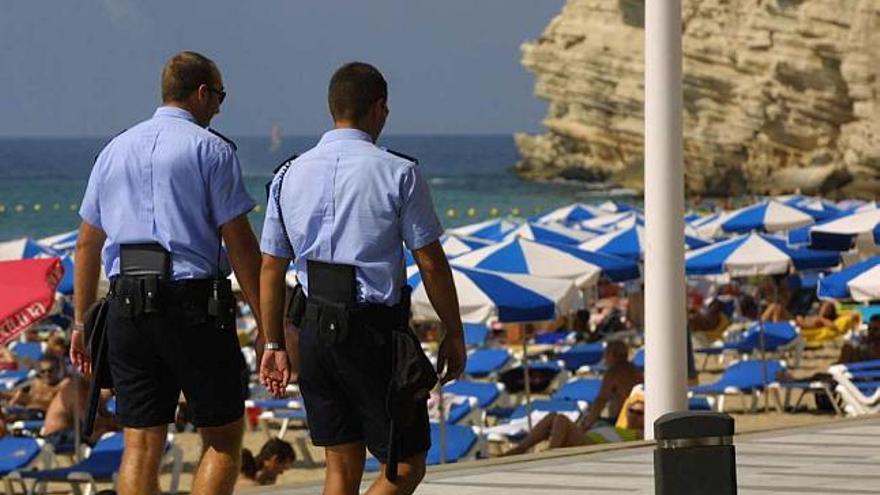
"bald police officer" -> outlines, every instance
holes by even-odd
[[[336,129],[326,132],[315,147],[282,167],[272,182],[262,238],[261,302],[264,325],[277,335],[281,326],[285,271],[291,259],[307,300],[299,341],[300,383],[313,444],[325,447],[327,467],[324,494],[357,495],[367,448],[383,465],[383,474],[371,486],[367,494],[412,493],[424,475],[425,459],[430,440],[425,398],[411,400],[407,421],[395,417],[393,434],[386,401],[392,371],[389,333],[408,318],[404,246],[412,251],[431,301],[447,332],[439,348],[438,369],[441,384],[458,377],[464,369],[466,357],[457,298],[450,270],[439,241],[443,230],[434,209],[428,187],[414,159],[381,149],[375,145],[388,115],[386,82],[378,70],[367,64],[354,62],[339,68],[330,81],[328,101]],[[275,390],[287,384],[287,362],[263,359],[262,377]],[[396,477],[388,472],[387,459],[399,459]],[[278,348],[280,343],[269,342],[268,349]]]
[[[158,467],[165,448],[167,424],[174,421],[179,395],[183,390],[192,420],[202,436],[204,453],[193,483],[192,494],[231,494],[237,476],[243,431],[244,363],[236,337],[231,292],[227,280],[230,262],[248,301],[258,315],[260,250],[246,215],[255,205],[245,189],[234,143],[207,128],[226,96],[220,71],[210,59],[191,51],[174,55],[162,70],[162,105],[151,118],[116,136],[101,152],[94,165],[80,210],[82,219],[76,251],[75,292],[76,321],[70,357],[84,373],[92,366],[84,348],[82,324],[86,309],[95,300],[102,250],[104,268],[112,283],[107,321],[108,358],[117,398],[117,418],[124,428],[125,448],[118,481],[120,495],[156,494],[158,490]]]

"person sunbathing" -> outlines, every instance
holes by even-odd
[[[255,458],[249,449],[242,449],[242,460],[240,473],[236,484],[236,488],[252,486],[270,485],[275,483],[278,476],[291,467],[296,458],[295,453],[290,443],[276,437],[267,441],[260,450],[259,454]]]
[[[77,421],[81,421],[86,416],[88,401],[89,381],[84,378],[77,379],[72,377],[64,380],[48,408],[41,434],[50,444],[56,447],[70,445],[75,441],[75,426]],[[94,433],[90,438],[82,439],[85,443],[92,445],[105,433],[118,430],[118,426],[115,422],[113,415],[107,410],[107,402],[111,396],[110,391],[106,390],[101,393],[95,424]]]
[[[730,321],[723,311],[724,305],[720,300],[716,298],[709,305],[705,311],[693,311],[688,317],[688,329],[695,334],[702,334],[707,341],[713,341],[720,338],[729,325]]]
[[[61,382],[63,377],[58,362],[50,357],[44,357],[40,359],[37,369],[37,376],[27,385],[17,390],[12,396],[8,405],[17,406],[25,409],[45,412],[61,386]]]
[[[613,419],[617,418],[633,387],[643,381],[643,372],[627,360],[628,350],[625,344],[619,341],[608,342],[603,358],[608,368],[603,377],[599,393],[594,403],[590,404],[589,413],[576,423],[561,414],[551,413],[542,418],[533,428],[531,432],[515,447],[503,455],[513,455],[525,453],[542,441],[550,440],[550,448],[595,444],[597,440],[587,435],[607,404],[609,411],[609,417]]]
[[[799,315],[795,316],[795,321],[799,328],[804,329],[835,328],[835,321],[838,316],[835,306],[831,301],[823,301],[820,306],[818,313],[815,315],[809,315],[803,316]]]

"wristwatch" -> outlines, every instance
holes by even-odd
[[[77,323],[73,323],[72,328],[73,331],[84,331],[84,323],[80,322],[75,322]]]
[[[264,345],[264,351],[275,351],[282,350],[282,345],[276,342],[266,342]]]

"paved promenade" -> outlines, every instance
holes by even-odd
[[[847,494],[872,495],[880,493],[880,418],[846,420],[820,425],[744,435],[735,437],[740,495],[799,494]],[[592,448],[525,456],[516,461],[502,459],[445,466],[431,470],[417,493],[421,495],[449,494],[460,495],[492,494],[515,495],[538,494],[570,495],[603,494],[653,494],[653,446],[643,443],[636,447],[601,450]],[[312,485],[279,486],[247,493],[258,494],[315,494],[321,492],[320,486]],[[707,487],[706,493],[712,493],[711,487]]]

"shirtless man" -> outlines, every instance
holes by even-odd
[[[49,405],[57,393],[61,384],[62,376],[58,362],[54,359],[50,357],[44,357],[40,359],[37,369],[37,376],[33,379],[29,385],[19,389],[12,395],[9,404],[32,410],[46,411]]]
[[[74,442],[74,429],[77,419],[85,418],[88,402],[89,382],[85,379],[66,378],[61,384],[59,391],[49,405],[41,434],[52,446],[69,445]],[[111,413],[107,410],[106,405],[110,395],[110,391],[106,390],[101,394],[97,416],[95,422],[95,430],[92,437],[83,440],[87,443],[92,444],[100,438],[104,433],[118,429]]]
[[[799,315],[795,316],[796,324],[802,329],[813,329],[829,327],[834,329],[837,316],[836,309],[834,303],[829,301],[823,301],[816,315],[809,315],[803,316]]]
[[[563,415],[552,413],[546,416],[534,426],[532,430],[517,446],[505,453],[505,455],[514,455],[528,452],[532,447],[545,440],[550,440],[550,448],[584,445],[590,443],[585,435],[599,418],[607,404],[609,412],[609,418],[616,419],[619,415],[622,407],[634,386],[643,382],[643,373],[628,360],[628,350],[625,344],[619,341],[612,341],[607,344],[603,358],[608,368],[603,377],[600,391],[594,403],[590,404],[588,414],[574,424]]]

